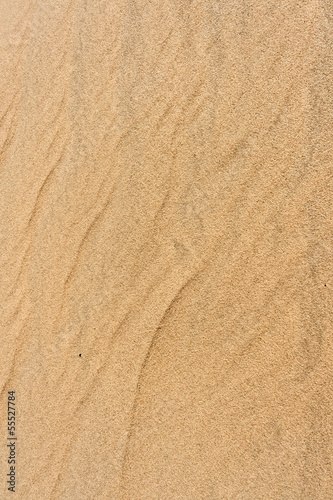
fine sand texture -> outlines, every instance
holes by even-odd
[[[37,500],[333,500],[333,168],[333,2],[329,0],[0,0],[0,437],[0,499]],[[8,426],[8,397],[15,397],[15,427],[14,436]],[[15,469],[7,462],[13,450]]]

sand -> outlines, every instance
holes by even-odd
[[[0,0],[0,224],[1,348],[0,455],[1,499],[228,500],[329,500],[333,499],[332,443],[332,319],[333,255],[332,251],[333,9],[330,0],[95,0]],[[10,437],[7,422],[9,391],[15,391],[15,494],[8,489]]]

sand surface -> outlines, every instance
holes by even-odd
[[[333,142],[333,4],[328,0],[0,0],[0,383],[0,461],[1,499],[40,500],[112,499],[121,500],[333,500],[332,370],[333,364],[332,312],[333,262],[332,148]],[[16,391],[15,494],[7,489],[8,449],[7,391]]]

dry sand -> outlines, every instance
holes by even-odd
[[[1,353],[0,450],[1,499],[230,500],[333,500],[332,387],[332,268],[333,3],[329,0],[0,0],[0,109]],[[15,495],[8,490],[7,391],[16,393]]]

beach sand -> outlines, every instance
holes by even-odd
[[[15,493],[18,500],[89,499],[143,500],[329,500],[333,498],[332,386],[333,351],[332,324],[333,255],[332,251],[333,9],[330,0],[176,0],[0,0],[0,223],[1,253],[0,276],[1,332],[0,367],[1,395],[0,498],[10,498],[8,448],[7,403],[9,391],[15,391]]]

